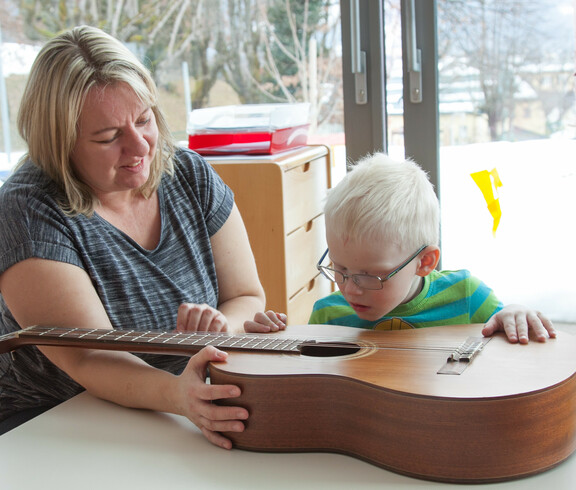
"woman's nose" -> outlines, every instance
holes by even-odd
[[[135,156],[142,157],[148,154],[150,146],[144,135],[138,131],[134,129],[128,135],[126,147],[127,147],[127,151],[131,156]]]

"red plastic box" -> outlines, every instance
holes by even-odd
[[[299,104],[261,104],[237,106],[228,106],[202,109],[191,111],[188,123],[189,147],[202,155],[243,154],[271,154],[306,145],[309,126],[308,121],[309,103]]]
[[[245,132],[210,134],[210,133],[189,135],[189,148],[194,150],[203,155],[215,155],[239,153],[246,154],[271,154],[306,145],[309,125],[301,125],[301,126],[278,129],[273,131],[261,132]]]

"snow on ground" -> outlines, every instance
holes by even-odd
[[[576,262],[571,255],[576,236],[573,214],[576,209],[576,140],[552,139],[512,143],[503,142],[455,147],[446,147],[441,150],[441,180],[443,269],[466,268],[493,288],[504,303],[522,303],[539,309],[557,322],[576,322],[576,280]],[[492,219],[482,195],[470,175],[475,171],[497,169],[503,184],[498,193],[502,212],[501,222],[494,237],[492,233]]]

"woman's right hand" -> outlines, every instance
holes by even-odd
[[[176,332],[225,332],[229,330],[228,322],[224,314],[218,310],[206,304],[183,303],[178,307],[177,318]]]
[[[178,413],[185,416],[195,424],[212,444],[227,449],[232,449],[232,442],[221,434],[221,432],[242,432],[245,427],[243,421],[247,419],[249,414],[245,408],[229,406],[220,406],[211,402],[218,400],[239,397],[241,393],[240,387],[229,385],[214,385],[206,383],[207,367],[210,362],[224,362],[229,354],[209,345],[201,350],[191,358],[183,372],[178,377],[178,388],[176,404]]]
[[[283,313],[278,313],[271,310],[267,310],[269,311],[256,313],[253,321],[246,321],[244,324],[244,330],[248,333],[268,333],[275,332],[286,329],[287,321],[287,315]]]

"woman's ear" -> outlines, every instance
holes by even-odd
[[[438,246],[430,246],[426,247],[419,257],[419,261],[417,269],[416,274],[423,277],[429,275],[436,267],[439,261],[440,257],[440,250]]]

